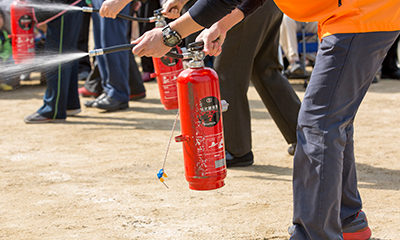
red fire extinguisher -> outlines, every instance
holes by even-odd
[[[155,73],[150,74],[152,78],[156,77],[160,95],[161,102],[166,110],[178,109],[177,82],[178,76],[183,69],[183,64],[182,59],[171,58],[170,56],[165,56],[161,58],[153,58],[153,62]],[[155,27],[163,27],[167,25],[165,19],[161,13],[161,9],[154,11],[154,15],[156,19]],[[183,53],[179,47],[175,47],[170,51],[179,54]]]
[[[204,60],[203,42],[197,42],[189,45],[188,51],[192,54],[192,59],[189,63],[189,68],[181,72],[177,80],[180,120],[182,135],[175,137],[175,142],[183,142],[183,147],[185,171],[185,177],[189,184],[189,188],[195,190],[210,190],[222,187],[227,173],[226,168],[225,152],[223,132],[222,113],[227,107],[227,103],[220,98],[219,81],[217,74],[212,68],[204,67],[203,58]]]
[[[11,4],[10,11],[11,26],[12,48],[12,52],[15,63],[19,64],[26,60],[33,59],[35,55],[34,27],[33,12],[33,8],[29,6],[25,0],[16,0]]]

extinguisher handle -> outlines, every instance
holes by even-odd
[[[193,52],[194,51],[199,51],[203,50],[204,46],[204,42],[203,41],[199,41],[197,42],[193,42],[188,44],[188,50]]]
[[[145,22],[155,22],[155,18],[154,17],[148,18],[143,18],[135,17],[124,14],[117,14],[117,17],[120,18],[125,19],[130,21]],[[94,9],[90,7],[82,7],[82,11],[85,12],[91,13],[94,12],[99,12],[99,9]]]

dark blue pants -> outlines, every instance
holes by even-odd
[[[317,56],[316,63],[299,112],[297,135],[297,146],[294,158],[293,193],[294,209],[294,216],[293,221],[296,227],[291,239],[303,239],[328,240],[343,239],[341,229],[354,219],[356,214],[362,207],[362,202],[357,187],[357,180],[354,155],[353,132],[353,122],[357,111],[387,52],[399,34],[399,32],[375,32],[373,33],[345,34],[336,34],[323,38]]]
[[[66,110],[71,109],[80,109],[80,104],[78,92],[78,60],[72,61],[52,66],[46,67],[46,72],[47,88],[43,98],[44,104],[37,112],[41,115],[53,119],[66,119]],[[60,54],[74,53],[78,52],[77,47],[77,43],[82,19],[83,13],[78,11],[67,11],[65,14],[53,20],[48,23],[47,35],[45,43],[45,51],[54,54]]]
[[[120,52],[111,53],[96,57],[97,60],[102,81],[103,88],[109,95],[117,100],[124,102],[128,102],[130,93],[129,80],[129,54],[133,53],[129,51],[118,51]],[[101,18],[98,13],[92,13],[93,27],[95,47],[97,49],[124,44],[128,44],[127,32],[128,28],[128,21],[120,18],[113,19],[111,18]],[[103,0],[93,0],[92,3],[94,9],[100,9]],[[130,3],[119,13],[129,15],[129,11]]]

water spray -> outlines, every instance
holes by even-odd
[[[123,14],[117,14],[117,17],[120,18],[125,19],[130,21],[145,22],[154,22],[156,21],[156,17],[144,18],[140,18],[127,15]],[[90,7],[82,7],[82,11],[87,13],[91,13],[95,12],[98,13],[99,11],[99,9],[94,9]]]

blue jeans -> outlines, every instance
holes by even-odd
[[[102,85],[107,94],[119,101],[128,102],[130,93],[129,80],[129,54],[133,53],[129,51],[122,51],[98,56],[95,58],[97,60],[102,81]],[[114,19],[110,18],[101,18],[99,13],[92,13],[93,26],[94,40],[96,49],[114,46],[124,44],[128,44],[127,31],[128,33],[128,20],[118,18]],[[93,0],[92,3],[94,9],[100,9],[103,0]],[[119,13],[129,15],[129,11],[130,3]]]
[[[341,229],[354,219],[356,214],[362,207],[362,202],[357,187],[357,180],[355,164],[353,138],[353,122],[357,111],[388,50],[400,33],[396,32],[381,32],[350,34],[336,34],[323,38],[317,56],[316,63],[299,112],[297,134],[297,146],[294,158],[293,190],[294,212],[293,222],[296,227],[291,239],[307,239],[324,240],[343,239]]]

